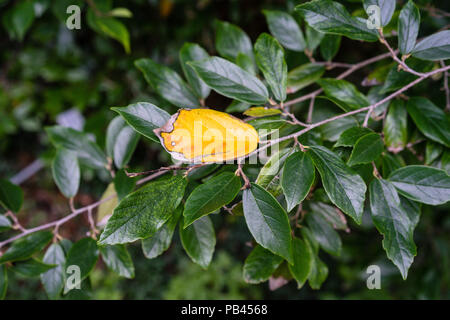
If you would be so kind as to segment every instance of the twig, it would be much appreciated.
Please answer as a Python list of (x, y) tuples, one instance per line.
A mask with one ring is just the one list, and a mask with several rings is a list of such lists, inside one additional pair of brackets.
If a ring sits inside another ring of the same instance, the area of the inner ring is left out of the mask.
[(312, 118), (313, 112), (315, 101), (315, 96), (311, 97), (311, 98), (308, 111), (307, 120), (307, 121), (305, 122), (310, 123), (312, 122)]
[(237, 176), (241, 176), (242, 177), (244, 181), (244, 186), (240, 189), (243, 190), (250, 188), (251, 184), (250, 181), (243, 171), (242, 164), (241, 160), (240, 162), (239, 160), (237, 164), (239, 166), (235, 172), (236, 177)]
[[(449, 112), (450, 110), (450, 91), (448, 81), (449, 74), (448, 71), (445, 71), (444, 74), (444, 88), (446, 96), (446, 106), (445, 111)], [(440, 61), (441, 67), (445, 67), (446, 66), (443, 60)]]

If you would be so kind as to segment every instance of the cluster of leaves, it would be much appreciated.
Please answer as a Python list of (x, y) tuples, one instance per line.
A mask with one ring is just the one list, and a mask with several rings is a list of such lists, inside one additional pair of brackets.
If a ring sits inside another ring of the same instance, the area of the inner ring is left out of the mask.
[[(42, 262), (33, 256), (44, 249), (52, 239), (52, 232), (42, 231), (17, 240), (0, 258), (0, 294), (6, 290), (7, 269), (31, 276), (40, 275), (48, 296), (55, 299), (63, 292), (66, 266), (80, 265), (83, 280), (88, 278), (100, 254), (109, 268), (124, 277), (134, 277), (134, 268), (125, 244), (141, 240), (144, 255), (151, 260), (169, 249), (177, 226), (182, 246), (192, 261), (206, 269), (211, 263), (216, 243), (215, 229), (209, 215), (221, 212), (243, 216), (256, 245), (244, 263), (243, 276), (248, 283), (260, 283), (274, 277), (295, 280), (300, 288), (308, 281), (311, 288), (318, 289), (328, 276), (328, 268), (319, 255), (321, 249), (332, 256), (340, 256), (343, 250), (339, 231), (350, 231), (345, 214), (358, 226), (362, 223), (364, 211), (370, 215), (374, 225), (383, 237), (382, 246), (405, 280), (416, 253), (413, 232), (418, 223), (423, 205), (442, 205), (450, 201), (450, 123), (447, 113), (426, 97), (409, 97), (407, 102), (397, 98), (378, 107), (365, 127), (361, 113), (331, 121), (298, 135), (298, 140), (288, 139), (276, 144), (279, 151), (273, 154), (264, 165), (245, 165), (245, 173), (255, 182), (243, 192), (241, 180), (235, 173), (236, 165), (209, 164), (185, 174), (166, 174), (133, 191), (138, 182), (125, 174), (124, 170), (131, 158), (141, 135), (155, 143), (160, 143), (152, 131), (169, 120), (170, 113), (152, 103), (141, 102), (114, 109), (118, 114), (108, 125), (105, 151), (86, 133), (62, 126), (48, 127), (47, 134), (57, 150), (51, 169), (57, 186), (68, 199), (77, 195), (80, 181), (80, 165), (112, 173), (113, 180), (105, 192), (97, 221), (106, 223), (98, 241), (86, 237), (72, 245), (68, 240), (56, 241), (48, 248)], [(180, 62), (186, 81), (175, 71), (150, 59), (139, 59), (135, 63), (151, 87), (164, 99), (179, 108), (201, 108), (212, 90), (233, 100), (226, 110), (253, 116), (249, 122), (257, 129), (278, 130), (281, 137), (298, 133), (309, 126), (291, 122), (287, 113), (271, 107), (275, 105), (281, 108), (286, 100), (303, 94), (303, 89), (314, 84), (319, 85), (325, 94), (315, 98), (312, 123), (346, 112), (365, 108), (418, 78), (390, 63), (379, 67), (368, 77), (374, 84), (366, 95), (347, 80), (323, 77), (327, 64), (313, 61), (318, 52), (330, 64), (340, 47), (341, 37), (364, 41), (378, 41), (378, 30), (368, 28), (365, 19), (351, 15), (341, 3), (328, 0), (315, 0), (295, 7), (305, 25), (305, 36), (299, 23), (292, 15), (279, 11), (264, 11), (270, 33), (262, 33), (253, 45), (247, 34), (237, 26), (217, 20), (215, 48), (220, 56), (211, 56), (198, 44), (186, 43), (179, 52)], [(420, 17), (419, 11), (412, 1), (397, 9), (394, 1), (365, 0), (364, 8), (374, 4), (380, 6), (382, 28), (386, 30), (395, 22), (399, 49), (407, 66), (424, 73), (434, 68), (437, 60), (450, 59), (450, 31), (440, 31), (417, 42)], [(20, 189), (8, 182), (0, 181), (0, 202), (8, 211), (18, 212), (21, 202)], [(310, 56), (311, 62), (288, 70), (285, 57), (287, 51)], [(7, 217), (0, 216), (5, 229), (13, 226)]]

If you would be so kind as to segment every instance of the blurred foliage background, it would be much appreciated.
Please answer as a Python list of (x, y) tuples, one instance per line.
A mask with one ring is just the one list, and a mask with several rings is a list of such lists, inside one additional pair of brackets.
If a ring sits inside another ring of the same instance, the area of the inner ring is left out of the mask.
[[(31, 0), (35, 16), (22, 39), (8, 28), (7, 15), (20, 1), (0, 0), (0, 40), (0, 178), (10, 178), (37, 159), (41, 159), (45, 167), (20, 185), (25, 191), (25, 206), (18, 216), (25, 226), (33, 226), (59, 218), (70, 210), (54, 184), (48, 162), (53, 152), (43, 127), (66, 121), (84, 126), (84, 131), (92, 133), (99, 144), (104, 145), (107, 124), (115, 115), (109, 107), (122, 106), (139, 101), (149, 101), (173, 113), (173, 107), (153, 93), (133, 64), (134, 59), (149, 57), (180, 72), (178, 52), (184, 42), (196, 42), (214, 55), (214, 19), (229, 21), (239, 25), (254, 41), (261, 32), (268, 32), (262, 9), (279, 9), (295, 14), (292, 9), (300, 1), (150, 0), (113, 0), (114, 7), (126, 7), (134, 16), (119, 19), (129, 31), (131, 51), (127, 53), (119, 42), (98, 33), (89, 26), (86, 18), (90, 1), (60, 0)], [(92, 297), (98, 299), (346, 299), (425, 299), (450, 298), (450, 218), (448, 205), (432, 209), (424, 206), (420, 223), (415, 232), (418, 254), (405, 282), (387, 259), (381, 245), (381, 237), (374, 228), (368, 214), (362, 227), (358, 227), (350, 220), (351, 233), (342, 234), (344, 253), (338, 258), (325, 255), (321, 257), (329, 267), (329, 276), (319, 291), (311, 290), (307, 284), (299, 291), (293, 281), (272, 292), (267, 284), (247, 285), (242, 278), (243, 261), (252, 249), (243, 244), (252, 239), (242, 218), (226, 215), (212, 215), (217, 237), (217, 249), (210, 267), (206, 272), (191, 262), (182, 251), (177, 234), (170, 250), (155, 260), (146, 260), (138, 245), (129, 247), (136, 267), (136, 279), (128, 280), (119, 278), (99, 263), (91, 278)], [(81, 207), (100, 198), (108, 183), (108, 176), (103, 172), (84, 168), (81, 189), (75, 203)], [(167, 163), (168, 157), (153, 143), (141, 138), (130, 165), (134, 169), (150, 170)], [(379, 43), (369, 43), (359, 46), (353, 41), (344, 38), (336, 61), (354, 63), (385, 51)], [(24, 279), (12, 274), (6, 299), (46, 299), (38, 279)], [(433, 32), (449, 24), (449, 18), (435, 16), (430, 5), (449, 12), (450, 2), (418, 0), (422, 16), (421, 32)], [(83, 216), (65, 225), (61, 233), (65, 237), (76, 241), (88, 231), (88, 224)], [(376, 263), (382, 268), (382, 290), (368, 290), (366, 286), (366, 268)], [(80, 4), (82, 17), (80, 30), (68, 30), (65, 25), (67, 5)], [(205, 104), (222, 111), (231, 102), (213, 92)], [(287, 51), (287, 62), (292, 67), (308, 61), (303, 54)], [(361, 0), (343, 1), (350, 12), (362, 11)], [(358, 86), (371, 69), (364, 69), (348, 79)], [(431, 88), (437, 94), (441, 94), (439, 88)]]

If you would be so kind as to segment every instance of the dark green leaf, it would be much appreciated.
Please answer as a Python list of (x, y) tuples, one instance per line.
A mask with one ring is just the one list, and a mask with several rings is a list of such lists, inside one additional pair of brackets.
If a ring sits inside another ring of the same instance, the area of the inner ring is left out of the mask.
[(240, 52), (250, 57), (253, 58), (252, 45), (250, 39), (247, 35), (242, 29), (237, 26), (227, 22), (217, 20), (215, 23), (216, 31), (216, 37), (215, 44), (216, 48), (220, 55), (230, 60), (235, 60)]
[(434, 141), (442, 144), (450, 148), (450, 120), (443, 110), (434, 105), (430, 100), (422, 97), (414, 97), (409, 99), (407, 105), (407, 111), (420, 131), (428, 138)]
[(251, 188), (244, 190), (243, 199), (244, 215), (248, 228), (258, 244), (276, 254), (281, 256), (292, 263), (291, 230), (287, 214), (274, 197), (267, 191), (257, 184), (252, 183)]
[(116, 190), (118, 199), (120, 201), (131, 192), (134, 188), (136, 184), (136, 180), (133, 178), (128, 177), (124, 170), (121, 170), (117, 172), (114, 178), (114, 189)]
[(288, 76), (287, 84), (289, 93), (293, 93), (317, 81), (322, 76), (325, 71), (324, 65), (320, 64), (313, 63), (309, 63), (300, 66), (289, 71)]
[(320, 44), (320, 51), (323, 58), (327, 61), (331, 61), (335, 56), (339, 50), (341, 41), (341, 36), (339, 35), (330, 34), (326, 34)]
[(315, 239), (325, 251), (331, 254), (336, 255), (340, 255), (342, 248), (342, 243), (340, 238), (337, 232), (332, 228), (331, 224), (320, 215), (315, 212), (312, 212), (306, 215), (306, 221), (310, 230), (312, 235)]
[(450, 176), (445, 171), (431, 167), (415, 165), (411, 165), (396, 170), (389, 175), (389, 180), (395, 187), (399, 193), (412, 200), (432, 205), (436, 205), (443, 204), (450, 201)]
[(217, 210), (231, 202), (237, 195), (241, 187), (241, 183), (240, 178), (231, 172), (224, 172), (210, 179), (203, 184), (195, 188), (186, 201), (183, 214), (184, 218), (184, 228), (185, 228), (200, 218), (208, 214)]
[(77, 157), (77, 153), (73, 151), (61, 148), (63, 149), (58, 149), (54, 159), (52, 163), (52, 172), (54, 180), (59, 189), (63, 195), (67, 198), (72, 198), (77, 194), (79, 186), (80, 180), (80, 170)]
[(356, 142), (359, 139), (364, 136), (368, 134), (373, 132), (373, 131), (365, 127), (353, 127), (344, 131), (340, 136), (338, 140), (334, 146), (335, 148), (338, 147), (342, 146), (349, 147), (353, 147)]
[(378, 7), (379, 9), (379, 20), (381, 24), (381, 27), (387, 26), (392, 17), (395, 10), (396, 2), (395, 0), (363, 0), (363, 4), (366, 11), (369, 16), (369, 17), (373, 14), (371, 10), (369, 10), (369, 7), (374, 5)]
[(295, 9), (301, 13), (308, 24), (313, 28), (321, 32), (342, 35), (355, 40), (372, 41), (378, 41), (376, 30), (368, 29), (365, 21), (352, 17), (343, 5), (337, 2), (328, 0), (318, 0), (316, 1), (311, 1), (297, 6)]
[(120, 21), (112, 17), (100, 16), (95, 13), (93, 9), (89, 8), (87, 15), (87, 19), (89, 26), (97, 32), (104, 35), (114, 39), (121, 43), (126, 53), (130, 53), (130, 36), (128, 31), (125, 25)]
[(287, 13), (282, 11), (262, 10), (266, 18), (269, 29), (272, 35), (286, 48), (295, 51), (302, 52), (306, 47), (306, 43), (302, 32), (299, 26), (293, 17)]
[(7, 290), (8, 284), (7, 269), (5, 265), (3, 264), (4, 265), (0, 265), (0, 300), (2, 300), (5, 298)]
[(31, 259), (23, 261), (22, 261), (15, 263), (11, 269), (13, 271), (25, 277), (36, 277), (56, 267), (54, 264), (47, 264), (42, 262), (35, 259)]
[(243, 274), (244, 280), (248, 283), (257, 284), (268, 280), (270, 277), (282, 262), (283, 258), (272, 253), (261, 246), (257, 245), (252, 251), (246, 259), (244, 265), (243, 270)]
[(403, 161), (399, 155), (392, 155), (389, 153), (384, 153), (382, 157), (382, 165), (383, 171), (382, 176), (387, 177), (392, 172), (399, 168), (400, 168), (405, 165)]
[(431, 141), (427, 141), (426, 145), (425, 158), (425, 164), (429, 165), (430, 164), (438, 158), (442, 153), (444, 149), (445, 148), (441, 145)]
[(201, 99), (205, 99), (210, 94), (210, 89), (198, 76), (195, 72), (193, 68), (186, 63), (192, 61), (196, 61), (205, 59), (209, 57), (208, 53), (200, 46), (198, 44), (190, 43), (185, 43), (181, 49), (179, 53), (179, 57), (183, 72), (188, 82), (191, 86), (197, 97)]
[(173, 176), (169, 178), (164, 177), (151, 182), (124, 198), (116, 208), (113, 214), (109, 220), (98, 242), (102, 245), (111, 244), (118, 244), (130, 242), (140, 239), (144, 239), (154, 235), (157, 230), (169, 219), (172, 213), (178, 205), (183, 197), (186, 184), (186, 179), (181, 176)]
[(397, 266), (401, 273), (403, 278), (406, 279), (408, 270), (413, 261), (413, 259), (416, 254), (416, 247), (413, 240), (413, 230), (414, 226), (405, 209), (402, 205), (399, 197), (393, 185), (389, 182), (385, 180), (374, 179), (370, 186), (370, 204), (373, 222), (380, 233), (384, 236), (383, 241), (383, 246), (389, 259)]
[(321, 176), (322, 183), (327, 194), (332, 202), (344, 212), (350, 216), (360, 225), (364, 206), (365, 193), (367, 188), (362, 178), (351, 169), (335, 154), (326, 148), (321, 146), (309, 146), (310, 155)]
[(108, 268), (115, 272), (117, 274), (121, 276), (129, 279), (134, 278), (135, 272), (133, 262), (129, 253), (124, 245), (116, 245), (112, 246), (105, 246), (99, 248), (102, 258)]
[(106, 156), (96, 143), (92, 141), (90, 137), (86, 134), (70, 128), (61, 126), (54, 126), (52, 127), (47, 127), (46, 131), (53, 145), (57, 148), (62, 148), (76, 152), (79, 159), (88, 166), (95, 168), (104, 168), (107, 164)]
[(209, 265), (212, 259), (216, 242), (215, 234), (212, 222), (208, 216), (205, 216), (198, 220), (197, 220), (187, 228), (183, 228), (184, 223), (181, 223), (179, 228), (180, 236), (183, 247), (193, 262), (199, 264), (202, 268), (206, 269)]
[(260, 171), (255, 182), (255, 183), (264, 188), (267, 188), (270, 183), (279, 175), (279, 173), (283, 166), (283, 164), (291, 152), (291, 148), (285, 148), (271, 155)]
[(284, 57), (284, 52), (277, 40), (268, 34), (262, 33), (258, 38), (255, 44), (255, 55), (256, 61), (275, 97), (280, 102), (286, 100), (287, 74), (287, 66)]
[(390, 103), (389, 110), (386, 116), (383, 129), (384, 141), (390, 152), (397, 153), (404, 149), (406, 145), (407, 141), (407, 112), (404, 104), (402, 100), (395, 100)]
[(294, 238), (292, 242), (293, 252), (293, 258), (294, 262), (293, 265), (287, 265), (292, 275), (297, 282), (298, 288), (301, 288), (309, 277), (313, 264), (313, 254), (312, 250), (310, 246), (307, 242), (303, 240), (298, 238)]
[(420, 22), (420, 14), (419, 10), (416, 6), (413, 1), (409, 0), (405, 6), (402, 9), (399, 16), (398, 27), (398, 46), (401, 54), (406, 55), (410, 53), (414, 48), (418, 34), (419, 30)]
[(412, 51), (412, 55), (417, 58), (425, 60), (429, 60), (433, 61), (440, 60), (445, 60), (450, 58), (450, 30), (444, 30), (427, 37), (416, 44)]
[(224, 59), (217, 57), (212, 57), (201, 61), (195, 61), (189, 63), (196, 71), (199, 76), (206, 84), (219, 93), (228, 97), (252, 104), (263, 104), (268, 101), (268, 91), (262, 82), (254, 76), (232, 63)]
[(322, 217), (335, 229), (349, 231), (346, 220), (345, 216), (341, 213), (339, 209), (321, 202), (311, 202), (310, 205), (311, 210), (313, 213)]
[(314, 29), (308, 25), (306, 25), (306, 36), (307, 48), (311, 53), (315, 51), (315, 49), (319, 46), (323, 39), (325, 35), (325, 33), (323, 33)]
[(146, 80), (159, 95), (176, 106), (182, 108), (197, 108), (200, 104), (193, 92), (176, 72), (165, 66), (157, 63), (150, 59), (139, 59), (135, 61), (136, 67), (143, 73)]
[[(393, 65), (390, 69), (387, 75), (381, 90), (382, 94), (395, 91), (400, 89), (416, 79), (417, 79), (417, 76), (406, 71), (398, 69), (397, 65)], [(433, 62), (425, 61), (414, 58), (410, 58), (404, 62), (410, 67), (410, 68), (419, 72), (426, 72), (430, 71), (433, 67)]]
[(376, 160), (380, 156), (383, 151), (384, 147), (383, 142), (379, 134), (375, 133), (370, 133), (365, 135), (357, 140), (347, 164), (351, 166), (358, 164), (362, 164), (369, 163)]
[(170, 247), (170, 246), (175, 228), (181, 216), (182, 212), (182, 206), (179, 206), (173, 213), (167, 222), (152, 236), (148, 238), (142, 240), (142, 246), (143, 252), (146, 258), (151, 259), (155, 258), (160, 255)]
[(5, 28), (8, 32), (11, 38), (14, 38), (22, 41), (27, 31), (31, 26), (35, 18), (34, 6), (32, 1), (19, 1), (9, 10), (3, 15), (3, 24)]
[(98, 260), (99, 252), (96, 241), (91, 238), (84, 238), (73, 244), (67, 255), (66, 262), (65, 266), (66, 268), (72, 265), (78, 266), (80, 269), (80, 279), (81, 281), (88, 277), (91, 272), (95, 266)]
[(295, 206), (304, 200), (312, 186), (315, 176), (315, 171), (313, 163), (308, 154), (304, 152), (297, 151), (289, 156), (286, 160), (284, 164), (281, 180), (281, 185), (286, 199), (288, 212), (292, 210)]
[(241, 68), (251, 74), (255, 76), (257, 72), (256, 68), (255, 63), (252, 58), (247, 55), (243, 53), (239, 53), (236, 58), (236, 59), (235, 63)]
[(47, 271), (41, 275), (41, 281), (44, 288), (47, 294), (50, 299), (54, 299), (58, 298), (64, 286), (64, 280), (65, 276), (64, 272), (65, 260), (66, 262), (64, 251), (60, 244), (54, 242), (47, 250), (44, 257), (43, 262), (47, 264), (56, 265), (56, 267)]
[(50, 242), (53, 236), (51, 232), (47, 231), (40, 231), (29, 235), (14, 242), (11, 246), (0, 258), (0, 264), (7, 262), (27, 260), (29, 258), (35, 253), (40, 251), (44, 249), (46, 245)]
[(10, 210), (14, 212), (18, 212), (22, 205), (24, 197), (22, 189), (18, 186), (5, 179), (0, 179), (0, 204), (4, 206), (5, 208)]
[(328, 78), (324, 78), (317, 81), (327, 95), (328, 96), (335, 99), (344, 104), (349, 108), (346, 111), (353, 109), (358, 109), (370, 105), (370, 103), (365, 95), (358, 91), (356, 87), (351, 83), (347, 81), (343, 80)]
[(113, 119), (108, 127), (107, 132), (106, 144), (107, 150), (107, 155), (114, 160), (116, 167), (120, 169), (127, 165), (130, 160), (133, 153), (137, 145), (139, 139), (139, 135), (125, 122), (124, 118), (118, 116)]
[(310, 275), (308, 280), (309, 284), (312, 289), (316, 290), (320, 289), (320, 288), (322, 284), (326, 279), (329, 273), (328, 268), (325, 264), (318, 256), (319, 255), (314, 255), (313, 261), (313, 265), (311, 269)]
[(137, 102), (139, 103), (132, 104), (126, 107), (116, 108), (111, 108), (120, 114), (134, 130), (135, 130), (146, 137), (156, 142), (159, 142), (159, 140), (155, 135), (153, 131), (154, 129), (162, 127), (170, 119), (170, 115), (166, 111), (161, 109), (150, 103), (144, 102)]

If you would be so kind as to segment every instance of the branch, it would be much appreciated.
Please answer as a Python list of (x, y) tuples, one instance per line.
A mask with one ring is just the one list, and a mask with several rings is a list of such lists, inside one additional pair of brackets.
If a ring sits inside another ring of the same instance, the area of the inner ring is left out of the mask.
[[(446, 106), (445, 111), (449, 112), (450, 110), (450, 91), (448, 81), (449, 74), (448, 71), (445, 71), (444, 74), (444, 88), (446, 96)], [(444, 67), (446, 66), (443, 60), (441, 60), (440, 63), (442, 67)]]

